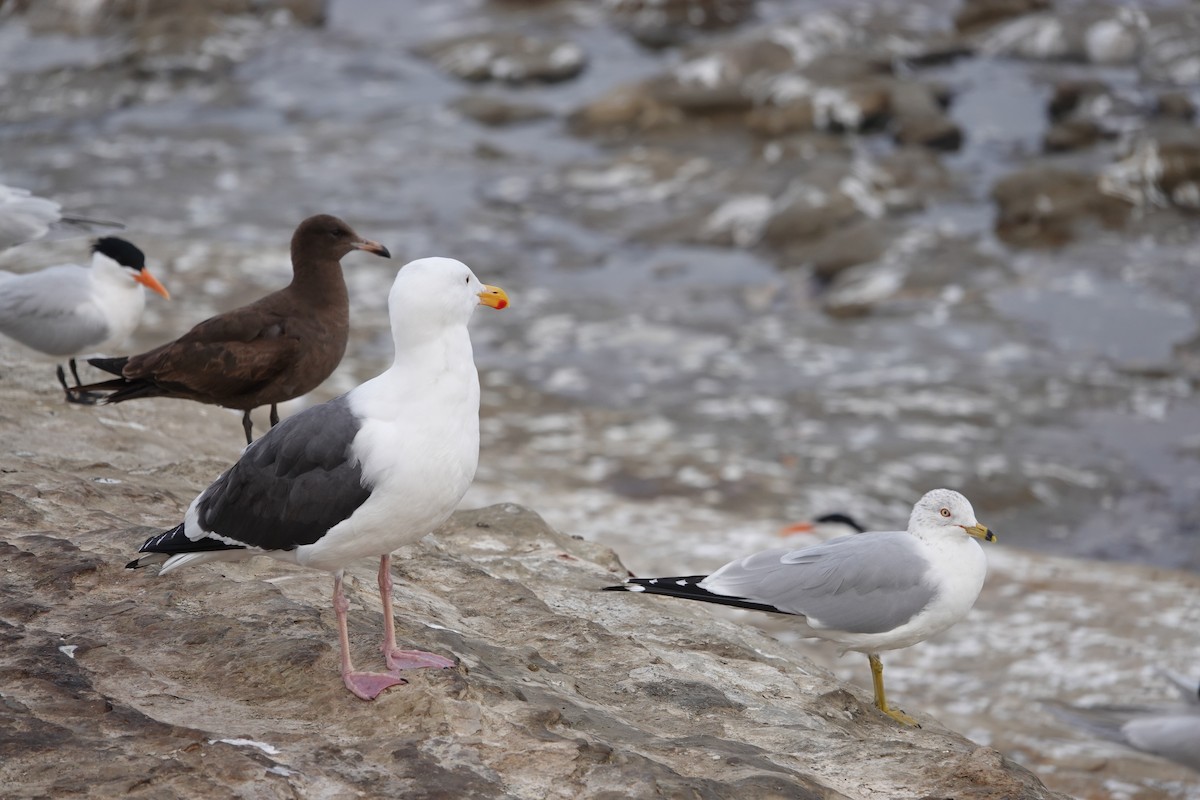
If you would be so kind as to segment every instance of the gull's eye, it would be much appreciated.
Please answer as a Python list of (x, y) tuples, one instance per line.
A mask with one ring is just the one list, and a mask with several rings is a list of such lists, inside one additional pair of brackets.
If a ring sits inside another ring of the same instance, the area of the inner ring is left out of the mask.
[(468, 284), (470, 283), (470, 277), (468, 276), (466, 277), (465, 278), (465, 283)]
[(945, 518), (949, 518), (951, 515), (951, 511), (947, 508), (944, 507), (940, 509), (940, 515)]

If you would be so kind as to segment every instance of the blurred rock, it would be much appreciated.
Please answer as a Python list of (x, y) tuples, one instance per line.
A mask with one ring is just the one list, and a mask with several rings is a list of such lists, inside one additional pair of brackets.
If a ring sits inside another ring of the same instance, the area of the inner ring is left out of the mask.
[(954, 21), (956, 29), (960, 32), (968, 35), (976, 33), (1016, 17), (1050, 8), (1050, 0), (966, 0), (957, 11)]
[(1049, 128), (1043, 137), (1043, 149), (1048, 152), (1061, 152), (1077, 150), (1089, 147), (1105, 137), (1105, 133), (1098, 123), (1085, 119), (1071, 119), (1056, 124)]
[(955, 151), (962, 145), (963, 133), (960, 127), (944, 113), (942, 104), (937, 93), (928, 86), (911, 82), (897, 82), (891, 90), (891, 106), (894, 119), (893, 136), (902, 145), (919, 145), (938, 150)]
[(573, 42), (563, 39), (547, 39), (506, 32), (489, 32), (463, 36), (425, 44), (416, 49), (419, 54), (431, 60), (442, 70), (464, 80), (478, 82), (493, 80), (516, 84), (535, 82), (553, 83), (568, 80), (577, 76), (586, 66), (587, 58), (582, 48)]
[(697, 31), (712, 31), (735, 27), (753, 17), (756, 5), (755, 0), (606, 0), (605, 4), (615, 24), (628, 32), (640, 43), (654, 48), (678, 45), (691, 39)]
[(1196, 107), (1190, 96), (1184, 92), (1175, 91), (1159, 93), (1156, 103), (1156, 112), (1159, 116), (1174, 119), (1185, 122), (1191, 122), (1196, 115)]
[(535, 104), (517, 102), (506, 98), (485, 94), (474, 93), (463, 96), (453, 102), (452, 108), (482, 124), (493, 127), (499, 127), (546, 118), (551, 113), (546, 109)]
[(1066, 244), (1096, 224), (1106, 228), (1117, 228), (1123, 226), (1131, 208), (1130, 204), (1102, 191), (1096, 177), (1085, 173), (1035, 166), (1020, 170), (1001, 179), (992, 189), (991, 195), (998, 208), (995, 229), (997, 237), (1013, 246), (1054, 247)]
[(1094, 64), (1117, 65), (1134, 64), (1143, 48), (1142, 35), (1147, 23), (1146, 14), (1137, 10), (1101, 4), (1084, 4), (1077, 7), (1060, 9), (1019, 17), (988, 32), (982, 39), (981, 48), (984, 53), (1035, 60), (1062, 60)]
[(1126, 157), (1108, 167), (1101, 176), (1100, 187), (1107, 193), (1141, 207), (1162, 207), (1173, 206), (1192, 211), (1200, 210), (1200, 131), (1192, 127), (1171, 127), (1152, 130), (1138, 139)]

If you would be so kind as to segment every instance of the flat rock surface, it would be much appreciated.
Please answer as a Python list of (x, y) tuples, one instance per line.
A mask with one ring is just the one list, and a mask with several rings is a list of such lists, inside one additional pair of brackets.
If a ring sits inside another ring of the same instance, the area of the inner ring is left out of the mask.
[[(868, 697), (753, 627), (716, 619), (708, 610), (597, 592), (627, 573), (610, 549), (551, 530), (534, 512), (509, 504), (458, 513), (445, 527), (396, 558), (399, 644), (454, 655), (456, 669), (420, 672), (373, 703), (358, 701), (340, 685), (329, 576), (261, 559), (244, 564), (203, 566), (159, 579), (152, 570), (126, 571), (122, 565), (147, 533), (176, 521), (193, 495), (236, 453), (239, 430), (234, 414), (172, 401), (99, 409), (66, 407), (39, 369), (0, 358), (0, 422), (6, 454), (0, 480), (0, 553), (5, 577), (0, 590), (0, 779), (7, 797), (319, 797), (323, 796), (520, 797), (1056, 798), (1029, 771), (922, 716), (922, 730), (904, 730), (874, 711)], [(348, 569), (352, 647), (360, 667), (378, 669), (379, 599), (370, 562)]]

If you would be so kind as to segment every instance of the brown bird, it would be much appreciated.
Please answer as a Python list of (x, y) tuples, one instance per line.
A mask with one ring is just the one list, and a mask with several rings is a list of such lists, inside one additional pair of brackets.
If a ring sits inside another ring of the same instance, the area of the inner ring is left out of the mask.
[(288, 286), (253, 303), (203, 321), (180, 338), (137, 356), (88, 359), (89, 363), (120, 378), (71, 389), (75, 391), (110, 391), (105, 404), (147, 397), (175, 397), (241, 410), (247, 443), (252, 442), (250, 410), (270, 403), (270, 425), (279, 423), (277, 404), (303, 395), (320, 385), (341, 362), (347, 343), (349, 323), (348, 293), (339, 259), (356, 249), (391, 258), (386, 246), (360, 237), (348, 224), (332, 215), (316, 215), (301, 222), (290, 240), (294, 279)]

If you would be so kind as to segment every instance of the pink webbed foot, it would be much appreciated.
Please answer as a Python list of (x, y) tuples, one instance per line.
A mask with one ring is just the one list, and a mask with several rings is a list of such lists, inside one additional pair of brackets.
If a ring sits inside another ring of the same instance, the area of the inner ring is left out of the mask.
[(385, 659), (388, 669), (392, 671), (426, 668), (444, 669), (455, 667), (455, 662), (440, 655), (418, 650), (384, 649)]
[(406, 680), (397, 676), (384, 673), (379, 673), (352, 671), (343, 674), (344, 683), (351, 692), (361, 699), (368, 701), (376, 699), (382, 692), (391, 687), (406, 684)]

